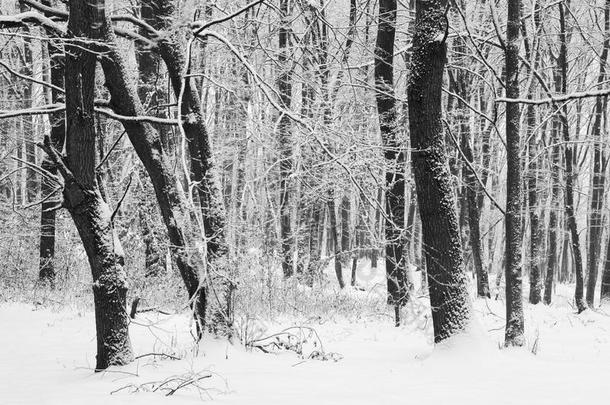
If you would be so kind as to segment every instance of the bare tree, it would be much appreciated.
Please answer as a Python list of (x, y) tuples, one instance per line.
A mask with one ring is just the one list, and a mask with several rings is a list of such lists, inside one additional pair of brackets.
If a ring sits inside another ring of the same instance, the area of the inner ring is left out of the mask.
[(467, 329), (472, 314), (467, 288), (467, 277), (465, 273), (454, 197), (447, 165), (441, 107), (441, 93), (443, 74), (446, 61), (446, 40), (449, 27), (446, 15), (447, 0), (417, 0), (416, 5), (415, 29), (411, 70), (408, 87), (408, 100), (412, 158), (422, 229), (423, 241), (434, 329), (435, 342), (440, 342)]

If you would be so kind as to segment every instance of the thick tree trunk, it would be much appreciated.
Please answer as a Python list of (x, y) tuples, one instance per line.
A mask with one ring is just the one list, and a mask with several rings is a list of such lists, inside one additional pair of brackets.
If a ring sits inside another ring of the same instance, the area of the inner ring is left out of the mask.
[[(506, 268), (506, 319), (505, 346), (522, 346), (524, 342), (524, 326), (522, 296), (522, 271), (521, 254), (522, 240), (521, 217), (522, 175), (521, 170), (519, 137), (520, 139), (520, 109), (518, 103), (507, 103), (506, 108), (507, 177), (506, 222)], [(506, 97), (511, 98), (519, 98), (519, 61), (518, 57), (520, 42), (520, 16), (521, 0), (508, 0), (507, 34), (505, 54), (506, 62)]]
[[(45, 149), (61, 172), (65, 180), (64, 203), (73, 218), (88, 257), (93, 277), (93, 289), (96, 319), (97, 351), (96, 370), (102, 370), (112, 365), (125, 365), (133, 360), (128, 330), (129, 322), (125, 306), (127, 288), (126, 273), (124, 269), (124, 256), (120, 242), (114, 231), (110, 209), (101, 196), (95, 174), (96, 158), (94, 113), (96, 50), (92, 48), (90, 39), (97, 38), (97, 32), (103, 20), (98, 8), (104, 6), (103, 1), (85, 4), (77, 0), (71, 0), (68, 28), (74, 39), (66, 44), (65, 78), (66, 90), (66, 158), (65, 163), (54, 148), (49, 138), (45, 140)], [(77, 38), (88, 38), (84, 42)]]
[[(588, 278), (587, 282), (586, 301), (589, 306), (593, 306), (594, 302), (600, 257), (599, 253), (601, 245), (603, 219), (602, 214), (605, 186), (605, 171), (607, 159), (601, 137), (602, 122), (605, 118), (607, 107), (607, 96), (596, 98), (592, 136), (594, 143), (593, 170), (591, 182), (590, 208), (588, 222), (588, 244), (587, 267)], [(606, 67), (610, 43), (610, 0), (606, 0), (604, 14), (604, 39), (600, 61), (600, 68), (597, 82), (599, 86), (606, 81)]]
[(408, 87), (408, 99), (412, 158), (422, 229), (435, 341), (440, 342), (467, 329), (472, 314), (467, 288), (467, 278), (464, 268), (454, 197), (447, 160), (443, 131), (441, 100), (443, 73), (446, 61), (446, 37), (448, 29), (444, 13), (448, 1), (418, 0), (416, 4), (415, 30), (411, 74)]
[(396, 101), (394, 97), (393, 63), (394, 45), (396, 26), (396, 0), (380, 0), (378, 30), (375, 49), (375, 74), (376, 100), (385, 161), (388, 167), (385, 174), (385, 199), (386, 203), (385, 240), (385, 259), (388, 295), (388, 303), (400, 307), (408, 301), (408, 290), (406, 284), (406, 264), (404, 252), (405, 168), (405, 152), (398, 137), (396, 117)]

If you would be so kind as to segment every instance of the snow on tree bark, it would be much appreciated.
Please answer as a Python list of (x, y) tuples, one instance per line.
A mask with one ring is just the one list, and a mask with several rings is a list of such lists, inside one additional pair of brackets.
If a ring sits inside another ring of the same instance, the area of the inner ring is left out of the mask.
[(440, 342), (465, 330), (468, 326), (472, 311), (467, 289), (467, 277), (465, 273), (452, 184), (448, 168), (441, 111), (441, 97), (443, 73), (446, 61), (446, 39), (448, 27), (445, 12), (447, 0), (417, 0), (411, 71), (408, 88), (408, 104), (413, 166), (422, 228), (423, 242), (434, 328), (434, 342)]

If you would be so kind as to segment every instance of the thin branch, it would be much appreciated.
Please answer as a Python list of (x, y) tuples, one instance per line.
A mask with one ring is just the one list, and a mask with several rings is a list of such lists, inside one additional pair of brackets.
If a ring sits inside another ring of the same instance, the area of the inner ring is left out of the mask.
[(495, 100), (496, 102), (509, 103), (515, 103), (537, 105), (548, 104), (552, 104), (558, 102), (562, 102), (586, 98), (594, 98), (599, 97), (606, 96), (610, 95), (610, 89), (603, 89), (601, 90), (595, 90), (583, 92), (577, 92), (569, 94), (556, 95), (550, 95), (550, 98), (538, 99), (539, 100), (522, 98), (514, 99), (506, 98), (502, 97)]
[(237, 16), (247, 11), (251, 8), (263, 2), (265, 0), (255, 0), (242, 8), (232, 13), (220, 18), (209, 21), (204, 23), (199, 21), (198, 22), (194, 22), (190, 25), (195, 30), (193, 35), (198, 36), (201, 32), (210, 27), (227, 21), (232, 19)]
[(452, 132), (448, 123), (444, 118), (443, 121), (451, 138), (460, 154), (463, 160), (472, 172), (474, 176), (478, 182), (484, 192), (493, 204), (503, 215), (507, 215), (505, 211), (498, 203), (492, 195), (490, 194), (480, 178), (469, 160), (465, 155)]

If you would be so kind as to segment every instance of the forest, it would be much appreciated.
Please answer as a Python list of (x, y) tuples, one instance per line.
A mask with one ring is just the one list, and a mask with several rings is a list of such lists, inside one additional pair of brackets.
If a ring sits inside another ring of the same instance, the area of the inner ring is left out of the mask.
[(610, 0), (0, 0), (0, 349), (0, 404), (153, 404), (214, 402), (233, 404), (443, 403), (572, 404), (602, 400), (610, 372), (610, 195), (609, 190)]

